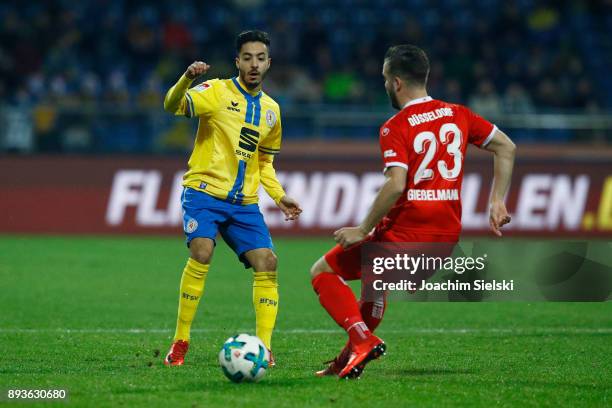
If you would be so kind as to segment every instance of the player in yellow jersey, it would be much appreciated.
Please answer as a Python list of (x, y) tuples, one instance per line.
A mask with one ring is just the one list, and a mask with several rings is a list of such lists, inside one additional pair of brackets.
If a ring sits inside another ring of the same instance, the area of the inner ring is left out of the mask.
[(285, 215), (286, 220), (296, 220), (302, 211), (298, 203), (286, 195), (275, 174), (273, 159), (280, 151), (282, 132), (279, 105), (261, 90), (263, 81), (270, 66), (269, 48), (270, 42), (267, 33), (257, 30), (240, 33), (236, 42), (237, 55), (235, 62), (239, 75), (230, 79), (210, 79), (190, 89), (193, 81), (207, 72), (210, 66), (202, 61), (195, 61), (168, 92), (164, 101), (164, 109), (173, 114), (200, 118), (194, 149), (188, 163), (188, 170), (184, 176), (182, 202), (184, 214), (183, 226), (190, 254), (181, 278), (177, 325), (173, 343), (164, 361), (165, 365), (182, 365), (189, 346), (191, 325), (203, 291), (218, 232), (247, 268), (253, 267), (253, 301), (256, 317), (256, 334), (271, 350), (271, 338), (276, 318), (278, 306), (277, 261), (269, 231), (257, 204), (257, 192), (261, 184)]

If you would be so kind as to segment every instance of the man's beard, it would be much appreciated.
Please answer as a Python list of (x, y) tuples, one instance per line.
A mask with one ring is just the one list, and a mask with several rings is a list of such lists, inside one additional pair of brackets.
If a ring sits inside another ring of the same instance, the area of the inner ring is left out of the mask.
[(252, 90), (258, 87), (263, 81), (267, 73), (267, 71), (265, 72), (260, 74), (260, 80), (252, 83), (247, 81), (247, 80), (249, 73), (240, 73), (242, 81), (249, 90)]
[(391, 103), (392, 107), (398, 110), (401, 110), (401, 107), (397, 98), (397, 96), (395, 92), (391, 89), (392, 90), (387, 90), (387, 93)]

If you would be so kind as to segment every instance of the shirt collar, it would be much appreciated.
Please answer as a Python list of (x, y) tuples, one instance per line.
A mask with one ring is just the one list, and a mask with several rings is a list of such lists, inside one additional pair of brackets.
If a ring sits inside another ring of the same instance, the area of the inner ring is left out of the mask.
[(253, 98), (258, 98), (262, 95), (262, 91), (260, 90), (259, 92), (255, 93), (250, 92), (244, 85), (242, 81), (239, 76), (237, 77), (232, 78), (232, 80), (237, 88), (243, 95), (247, 96), (247, 95)]
[(434, 99), (430, 96), (427, 96), (423, 97), (411, 100), (406, 103), (402, 108), (403, 109), (409, 106), (410, 106), (430, 101)]

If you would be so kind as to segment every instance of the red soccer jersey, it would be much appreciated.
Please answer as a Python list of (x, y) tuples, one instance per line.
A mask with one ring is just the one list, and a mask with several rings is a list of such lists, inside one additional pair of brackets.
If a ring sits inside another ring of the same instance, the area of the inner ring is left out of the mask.
[(384, 225), (393, 229), (432, 234), (458, 235), (461, 230), (461, 202), (460, 198), (465, 154), (468, 142), (482, 148), (490, 142), (496, 129), (494, 125), (473, 112), (466, 107), (425, 97), (411, 101), (397, 114), (388, 120), (380, 129), (380, 143), (385, 169), (394, 166), (399, 166), (407, 169), (407, 183), (403, 193), (383, 221)]

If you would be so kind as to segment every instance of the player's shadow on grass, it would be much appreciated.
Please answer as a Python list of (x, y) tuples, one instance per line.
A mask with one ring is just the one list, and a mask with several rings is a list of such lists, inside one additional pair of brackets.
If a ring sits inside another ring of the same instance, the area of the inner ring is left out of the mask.
[[(610, 390), (610, 386), (603, 381), (600, 383), (574, 381), (537, 380), (531, 379), (527, 380), (519, 379), (509, 375), (505, 375), (503, 385), (508, 389), (512, 388), (517, 389), (541, 388), (554, 389), (566, 388), (567, 389), (574, 390), (579, 389), (585, 392), (589, 391), (603, 391), (605, 392)], [(472, 386), (480, 386), (484, 388), (490, 386), (499, 386), (499, 379), (477, 378), (470, 379)], [(455, 381), (450, 381), (456, 384), (460, 384), (459, 380)]]
[(431, 376), (454, 375), (460, 375), (477, 374), (477, 371), (469, 369), (456, 369), (434, 368), (407, 368), (389, 369), (387, 367), (384, 371), (386, 376), (392, 375), (405, 376)]
[(274, 378), (265, 378), (259, 383), (252, 383), (248, 382), (238, 383), (234, 383), (224, 378), (221, 373), (220, 375), (200, 381), (192, 381), (174, 386), (173, 391), (182, 392), (188, 392), (202, 390), (208, 390), (212, 392), (222, 394), (227, 391), (236, 390), (236, 387), (243, 387), (239, 389), (244, 391), (251, 390), (258, 390), (262, 385), (266, 387), (292, 387), (309, 388), (323, 380), (312, 375), (306, 377)]

